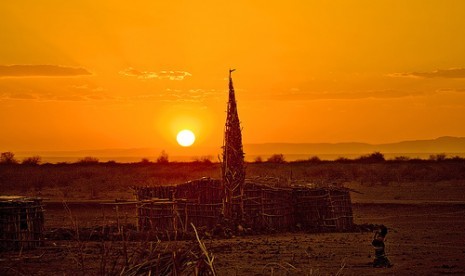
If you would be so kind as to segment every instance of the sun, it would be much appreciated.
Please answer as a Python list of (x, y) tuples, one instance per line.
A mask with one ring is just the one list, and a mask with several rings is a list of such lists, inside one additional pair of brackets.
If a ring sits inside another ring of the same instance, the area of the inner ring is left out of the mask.
[(188, 147), (192, 145), (195, 141), (195, 137), (194, 133), (190, 130), (185, 129), (185, 130), (180, 131), (177, 135), (177, 141), (179, 144), (180, 145), (184, 147)]

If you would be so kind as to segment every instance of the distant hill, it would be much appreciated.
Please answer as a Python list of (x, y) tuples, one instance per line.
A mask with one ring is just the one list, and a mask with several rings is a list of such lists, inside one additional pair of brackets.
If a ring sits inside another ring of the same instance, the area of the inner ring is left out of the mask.
[(424, 140), (404, 141), (395, 143), (381, 144), (355, 143), (277, 143), (255, 144), (244, 144), (244, 151), (248, 154), (256, 155), (273, 153), (292, 154), (312, 154), (316, 155), (321, 154), (364, 154), (378, 151), (382, 153), (465, 153), (465, 137), (442, 137), (432, 140)]
[[(436, 139), (426, 140), (404, 141), (395, 143), (379, 144), (358, 143), (354, 142), (344, 143), (275, 143), (253, 144), (244, 144), (244, 151), (246, 154), (246, 160), (252, 161), (255, 157), (260, 156), (264, 158), (277, 153), (285, 155), (287, 161), (291, 161), (301, 159), (306, 159), (312, 156), (319, 156), (320, 158), (329, 160), (341, 157), (353, 158), (358, 156), (375, 152), (380, 152), (384, 154), (386, 158), (391, 158), (395, 156), (405, 156), (423, 158), (427, 158), (431, 154), (435, 154), (444, 153), (449, 155), (465, 157), (465, 137), (441, 137)], [(35, 155), (41, 156), (44, 162), (74, 162), (83, 157), (88, 156), (96, 157), (103, 161), (114, 160), (120, 162), (137, 162), (144, 158), (149, 158), (152, 162), (160, 155), (161, 149), (149, 148), (136, 148), (132, 149), (113, 149), (66, 151), (30, 152), (16, 152), (16, 156), (20, 158)], [(221, 154), (221, 146), (196, 149), (196, 153), (187, 154), (183, 156), (177, 155), (167, 150), (170, 161), (192, 161), (193, 159), (205, 156), (210, 156), (213, 161), (217, 161), (217, 156)]]

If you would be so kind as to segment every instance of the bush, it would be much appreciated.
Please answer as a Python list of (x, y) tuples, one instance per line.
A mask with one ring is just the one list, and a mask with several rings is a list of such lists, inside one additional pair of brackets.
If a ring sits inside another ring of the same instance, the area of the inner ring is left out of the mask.
[(396, 161), (409, 161), (410, 159), (409, 157), (405, 156), (397, 156), (393, 159)]
[(267, 162), (274, 163), (286, 163), (285, 158), (283, 154), (274, 154), (268, 158), (267, 161)]
[(357, 161), (369, 163), (375, 163), (384, 162), (385, 160), (384, 156), (382, 153), (378, 152), (374, 152), (374, 153), (368, 155), (362, 156), (361, 157), (357, 159)]
[(335, 161), (335, 162), (340, 163), (348, 163), (352, 161), (351, 159), (344, 157), (338, 157)]
[(86, 157), (85, 157), (81, 159), (76, 163), (81, 164), (90, 165), (93, 164), (97, 164), (99, 163), (99, 159), (94, 157), (88, 156)]
[(157, 158), (156, 163), (161, 164), (168, 164), (169, 162), (169, 157), (167, 153), (163, 150), (160, 154), (161, 155)]
[(39, 165), (41, 162), (41, 157), (39, 156), (31, 156), (33, 157), (28, 157), (23, 160), (22, 163), (24, 165)]
[(145, 164), (146, 165), (151, 164), (150, 160), (147, 158), (142, 158), (140, 162), (141, 164)]
[(308, 162), (317, 163), (321, 162), (321, 159), (317, 156), (313, 156), (309, 158), (308, 161)]
[(208, 156), (195, 157), (193, 160), (194, 164), (195, 163), (212, 164), (214, 162), (212, 161), (213, 157), (211, 156), (206, 155)]
[(16, 164), (19, 162), (15, 159), (14, 154), (15, 153), (10, 152), (2, 152), (0, 156), (0, 164)]
[(440, 154), (430, 155), (429, 158), (429, 160), (436, 161), (442, 161), (446, 160), (446, 154), (442, 153)]

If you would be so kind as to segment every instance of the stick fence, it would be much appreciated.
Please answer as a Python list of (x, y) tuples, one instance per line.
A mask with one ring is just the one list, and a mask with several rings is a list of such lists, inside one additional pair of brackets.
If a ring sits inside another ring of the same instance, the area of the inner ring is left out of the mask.
[(37, 247), (41, 245), (43, 241), (44, 225), (44, 217), (43, 213), (42, 200), (37, 198), (31, 198), (11, 196), (0, 196), (0, 251), (5, 250), (28, 249)]
[[(292, 183), (285, 187), (278, 180), (279, 185), (273, 185), (273, 181), (261, 179), (247, 179), (244, 186), (243, 203), (244, 213), (243, 220), (234, 223), (259, 231), (284, 231), (297, 228), (315, 231), (343, 231), (350, 230), (353, 226), (352, 208), (349, 190), (341, 187), (317, 187), (310, 185), (293, 185)], [(210, 229), (223, 222), (223, 192), (221, 180), (204, 178), (174, 186), (140, 187), (136, 188), (138, 224), (140, 230), (148, 231), (177, 233), (190, 231), (188, 225), (192, 224)]]

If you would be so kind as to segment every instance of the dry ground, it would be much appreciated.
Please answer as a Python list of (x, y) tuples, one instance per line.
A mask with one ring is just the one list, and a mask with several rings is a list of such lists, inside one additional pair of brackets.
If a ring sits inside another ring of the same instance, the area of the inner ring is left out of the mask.
[[(209, 240), (205, 239), (209, 251), (214, 254), (216, 267), (219, 275), (429, 275), (447, 274), (465, 275), (465, 181), (461, 178), (453, 179), (438, 176), (437, 180), (431, 180), (427, 177), (421, 181), (378, 183), (379, 181), (365, 182), (363, 186), (357, 179), (348, 180), (347, 186), (360, 192), (352, 194), (354, 216), (356, 224), (385, 224), (390, 229), (387, 242), (387, 254), (395, 266), (388, 269), (375, 269), (370, 266), (374, 251), (371, 246), (372, 232), (314, 234), (301, 232), (251, 236)], [(43, 196), (58, 200), (54, 203), (45, 203), (47, 227), (72, 227), (70, 216), (77, 217), (79, 226), (86, 227), (105, 224), (132, 223), (134, 210), (127, 206), (119, 208), (120, 219), (116, 221), (114, 206), (81, 201), (84, 199), (98, 199), (133, 198), (128, 186), (139, 182), (145, 185), (158, 184), (160, 179), (170, 183), (183, 181), (205, 175), (213, 176), (218, 169), (216, 165), (203, 167), (179, 164), (183, 169), (173, 170), (172, 166), (162, 167), (128, 166), (66, 167), (33, 167), (28, 174), (23, 167), (10, 167), (0, 170), (0, 190), (5, 194), (33, 194), (40, 188)], [(118, 268), (111, 269), (113, 263), (121, 264), (122, 242), (95, 242), (55, 241), (50, 240), (41, 248), (29, 251), (0, 253), (0, 275), (89, 275), (116, 274)], [(295, 167), (292, 173), (298, 176), (312, 177), (318, 169), (331, 175), (341, 170), (342, 175), (360, 170), (368, 170), (371, 166), (339, 166), (328, 164), (320, 164), (325, 168), (313, 167), (303, 164), (301, 169)], [(415, 165), (402, 163), (389, 168), (396, 172), (404, 166), (409, 167), (399, 177), (416, 179), (430, 171), (419, 164), (416, 170), (409, 168)], [(285, 166), (276, 168), (275, 164), (260, 164), (251, 169), (285, 175), (290, 169)], [(463, 168), (451, 166), (458, 172), (450, 171), (449, 164), (426, 164), (442, 168), (443, 175), (459, 175)], [(67, 202), (72, 214), (67, 213), (60, 202), (62, 198), (68, 200), (77, 199), (77, 203)], [(131, 252), (145, 245), (138, 242), (129, 242), (127, 251)], [(380, 172), (384, 178), (384, 165), (367, 172)], [(172, 174), (176, 173), (177, 181), (173, 181), (173, 176), (163, 174), (164, 170)], [(171, 242), (162, 242), (161, 246), (179, 246)], [(186, 169), (186, 173), (179, 178), (178, 172)], [(419, 174), (410, 176), (412, 171)], [(50, 179), (56, 181), (48, 185)]]
[[(369, 266), (373, 256), (373, 250), (370, 244), (373, 233), (331, 233), (327, 234), (293, 233), (239, 237), (224, 239), (205, 240), (209, 251), (214, 254), (218, 275), (380, 275), (404, 275), (465, 274), (465, 206), (455, 204), (363, 204), (354, 205), (354, 214), (356, 223), (386, 224), (390, 229), (387, 242), (387, 252), (395, 267), (387, 269), (373, 268)], [(2, 253), (0, 257), (0, 275), (98, 275), (102, 270), (102, 263), (111, 264), (113, 256), (103, 258), (102, 243), (96, 242), (48, 241), (47, 247), (30, 251), (10, 253)], [(121, 248), (121, 242), (107, 242), (106, 246)], [(130, 249), (139, 247), (140, 243), (130, 243)], [(165, 245), (173, 246), (173, 242), (161, 242)]]

